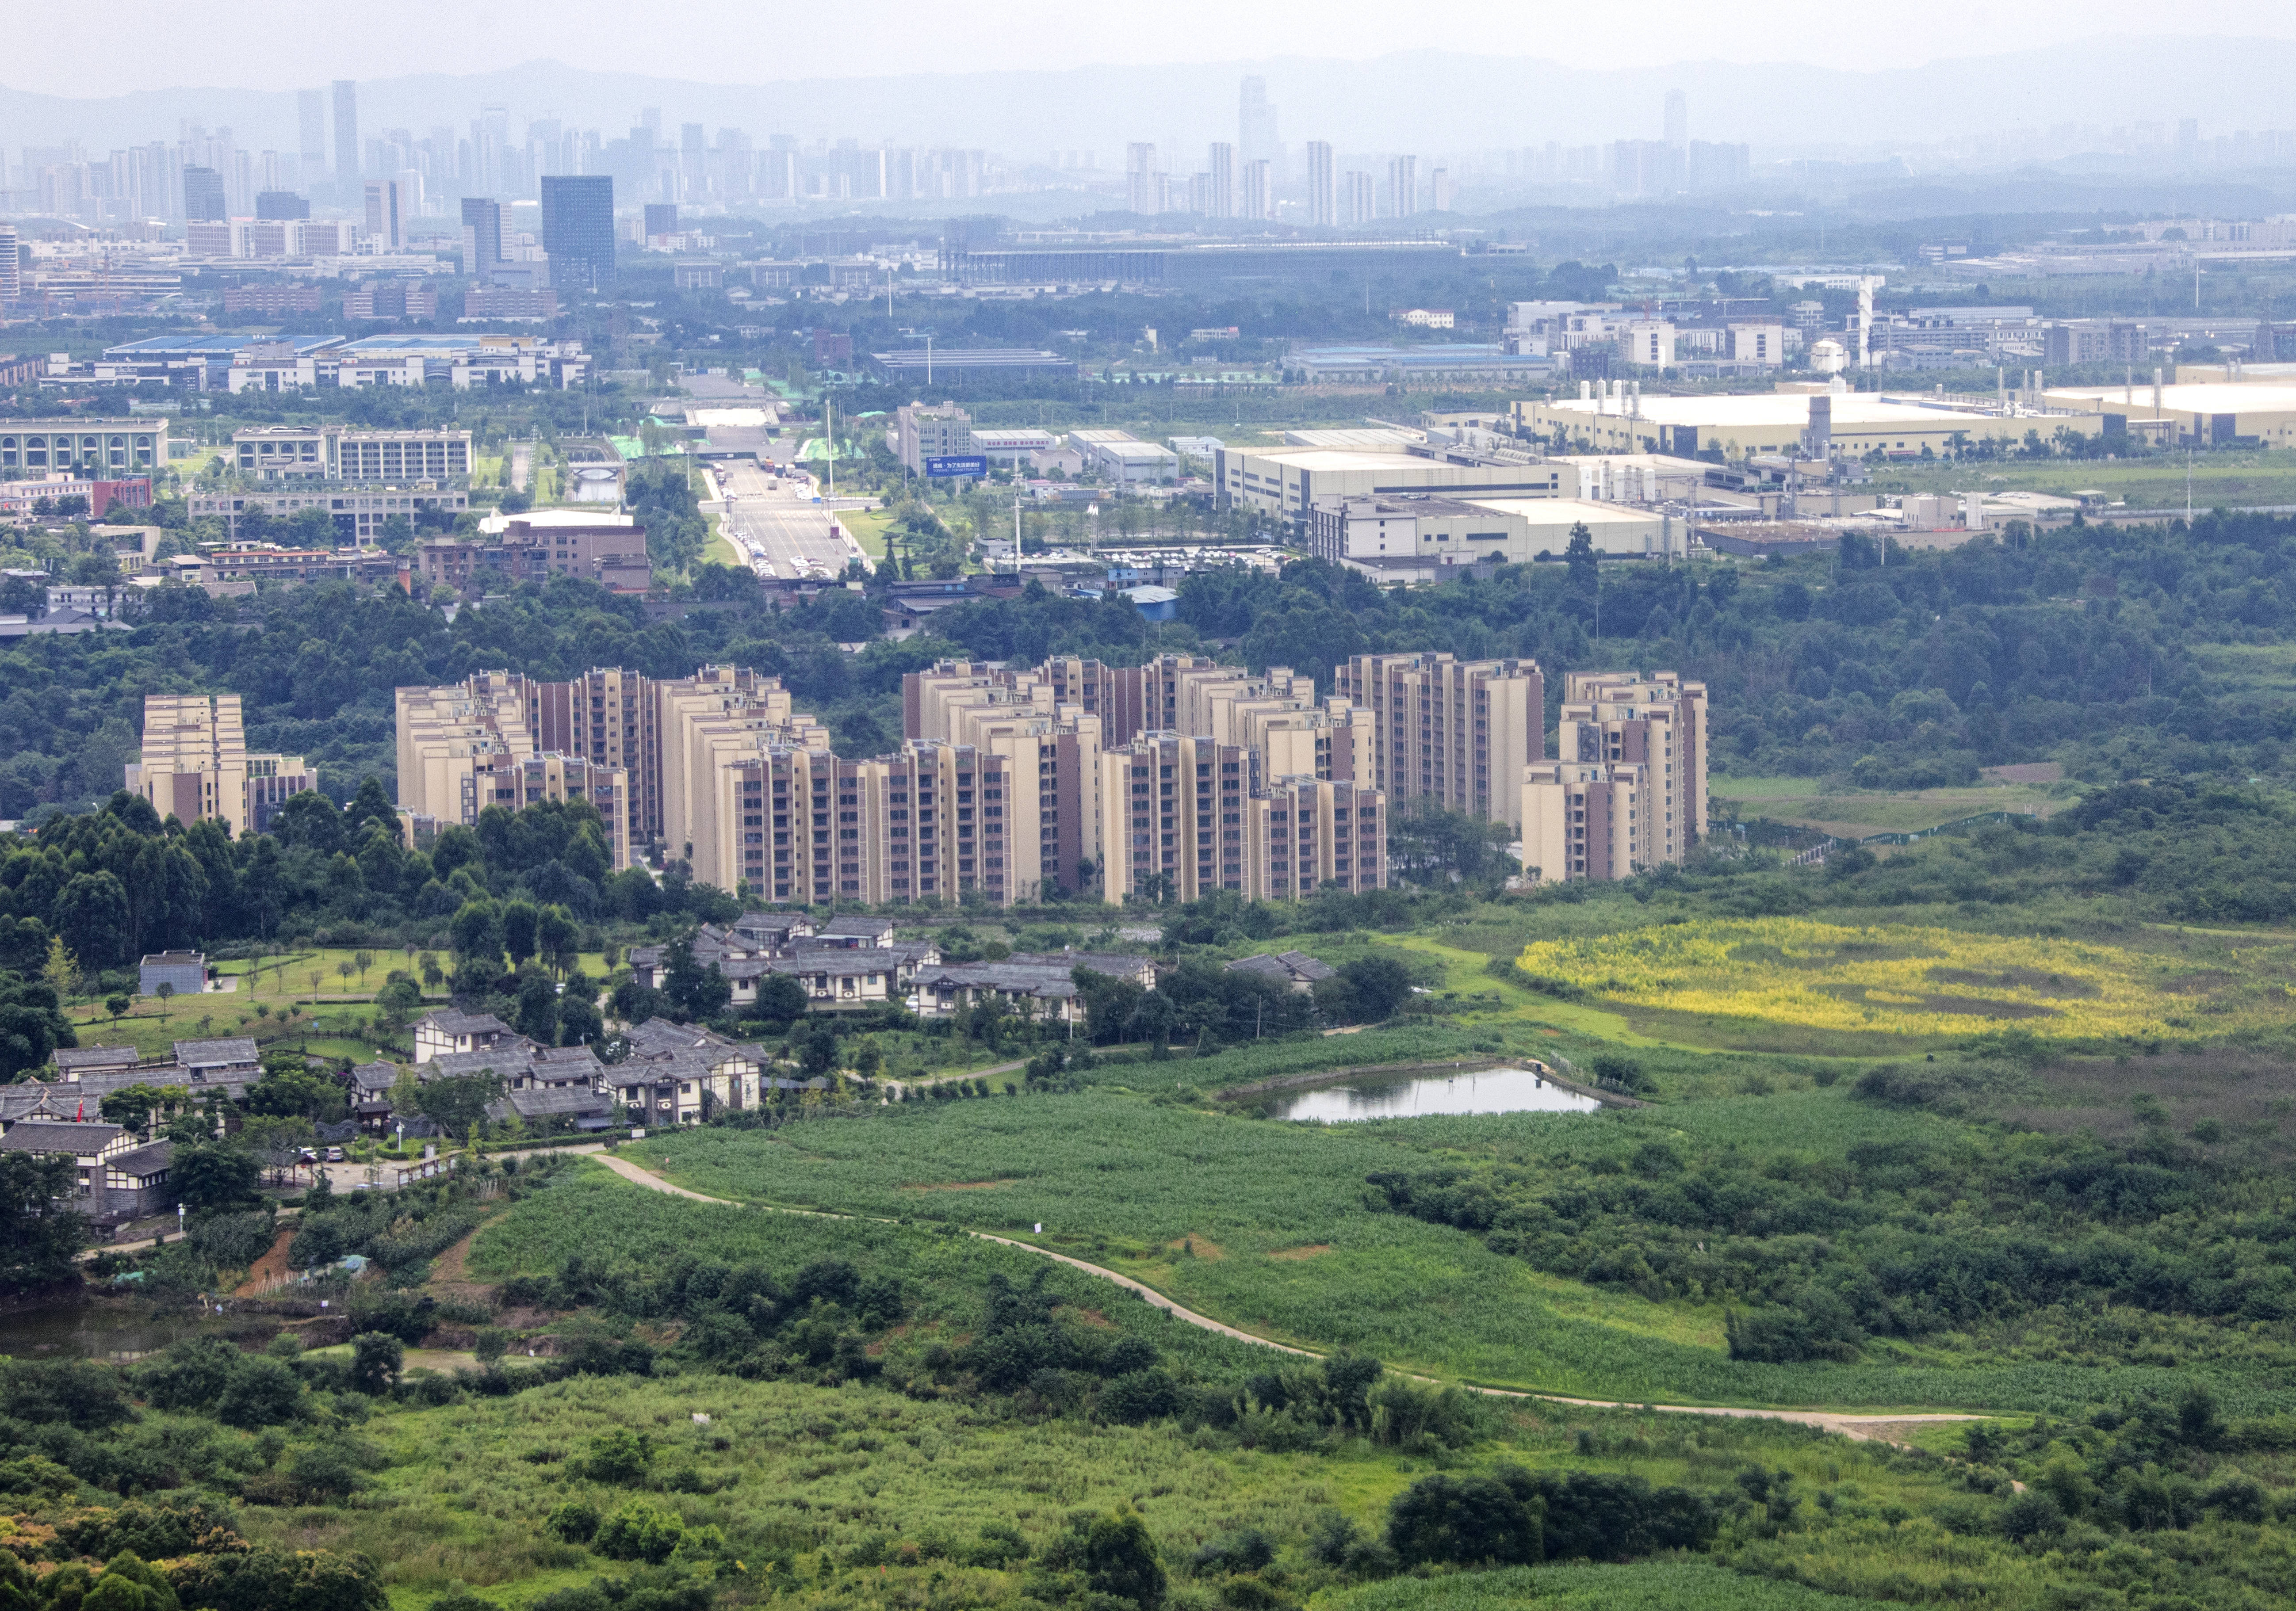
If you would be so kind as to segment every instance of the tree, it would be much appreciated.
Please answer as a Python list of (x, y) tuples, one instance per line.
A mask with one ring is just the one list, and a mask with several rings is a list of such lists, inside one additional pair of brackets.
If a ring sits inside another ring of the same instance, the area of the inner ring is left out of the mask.
[(562, 977), (574, 968), (580, 931), (564, 905), (552, 904), (542, 908), (537, 923), (536, 942), (537, 952), (546, 964)]
[(350, 1378), (353, 1387), (375, 1397), (389, 1393), (397, 1383), (404, 1361), (404, 1345), (398, 1337), (387, 1333), (369, 1332), (354, 1337)]
[(114, 994), (105, 997), (105, 1006), (114, 1024), (127, 1011), (132, 1004), (131, 998), (124, 994)]
[(169, 1167), (169, 1182), (180, 1201), (193, 1212), (224, 1211), (253, 1204), (258, 1168), (253, 1157), (237, 1149), (213, 1144), (177, 1146)]
[(173, 1112), (184, 1100), (181, 1092), (139, 1083), (108, 1092), (101, 1100), (99, 1110), (103, 1120), (143, 1133), (154, 1112)]
[(161, 1003), (163, 1022), (168, 1018), (168, 1005), (176, 992), (174, 984), (163, 980), (157, 987), (155, 994)]
[(693, 956), (690, 937), (680, 936), (667, 946), (661, 993), (681, 1021), (715, 1017), (724, 1012), (731, 1000), (731, 985), (715, 962), (702, 969)]
[(68, 1003), (79, 987), (81, 970), (78, 961), (59, 936), (51, 937), (41, 968), (41, 977), (54, 993), (59, 1002)]
[(360, 950), (355, 953), (353, 959), (362, 986), (368, 972), (375, 962), (375, 956), (371, 951)]
[(511, 964), (515, 969), (536, 954), (540, 913), (532, 903), (522, 900), (514, 900), (505, 904), (500, 911), (500, 926), (504, 948), (508, 953)]
[(63, 1016), (57, 994), (45, 980), (23, 980), (0, 972), (0, 1082), (45, 1064), (56, 1048), (74, 1046), (77, 1039), (69, 1020)]
[(346, 960), (338, 962), (335, 969), (339, 977), (343, 981), (344, 990), (348, 993), (350, 979), (355, 970), (351, 961)]
[(7, 1231), (0, 1239), (0, 1293), (15, 1294), (35, 1290), (73, 1277), (75, 1256), (86, 1242), (86, 1221), (69, 1206), (77, 1190), (77, 1169), (69, 1157), (19, 1152), (0, 1153), (0, 1220)]
[(1128, 1508), (1095, 1516), (1072, 1516), (1064, 1532), (1047, 1547), (1045, 1563), (1054, 1570), (1082, 1574), (1091, 1592), (1132, 1602), (1143, 1611), (1157, 1611), (1166, 1597), (1167, 1579), (1153, 1540), (1138, 1513)]
[(275, 1062), (248, 1090), (246, 1100), (250, 1113), (258, 1116), (332, 1119), (341, 1112), (345, 1102), (343, 1088), (333, 1079), (312, 1071), (299, 1054), (290, 1054), (292, 1061), (279, 1059), (275, 1052)]
[(756, 999), (751, 1010), (755, 1017), (772, 1022), (786, 1024), (804, 1016), (808, 1010), (809, 1002), (804, 987), (790, 976), (776, 973), (765, 975), (759, 981)]
[(476, 898), (467, 902), (456, 911), (449, 924), (450, 943), (457, 959), (498, 960), (503, 949), (499, 914), (493, 901)]
[(521, 976), (517, 994), (516, 1026), (518, 1032), (542, 1045), (556, 1044), (559, 1019), (558, 987), (545, 972), (532, 969)]
[(474, 1075), (441, 1078), (422, 1084), (416, 1099), (417, 1108), (455, 1138), (466, 1138), (484, 1116), (485, 1107), (502, 1097), (504, 1082), (490, 1070)]

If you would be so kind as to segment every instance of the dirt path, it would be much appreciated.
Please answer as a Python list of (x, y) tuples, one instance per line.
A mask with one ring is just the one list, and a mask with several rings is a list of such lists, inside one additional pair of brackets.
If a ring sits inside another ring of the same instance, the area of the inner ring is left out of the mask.
[[(1678, 1405), (1594, 1400), (1476, 1386), (1467, 1390), (1495, 1396), (1533, 1400), (1575, 1407), (1636, 1410), (1744, 1419), (1772, 1419), (1811, 1426), (1853, 1439), (1911, 1446), (1908, 1438), (1890, 1434), (1919, 1425), (1988, 1419), (1988, 1416), (1965, 1413), (1899, 1413), (1860, 1415), (1830, 1411), (1717, 1406)], [(1185, 1323), (1236, 1340), (1303, 1357), (1322, 1357), (1316, 1351), (1277, 1343), (1189, 1310), (1142, 1282), (1109, 1269), (1027, 1242), (978, 1231), (966, 1231), (968, 1236), (1044, 1256), (1122, 1288)], [(645, 1188), (694, 1201), (739, 1208), (750, 1206), (683, 1189), (611, 1153), (598, 1153), (597, 1160), (623, 1178)], [(859, 1217), (816, 1211), (767, 1209), (770, 1212), (809, 1213), (818, 1217)]]
[(272, 1247), (250, 1266), (246, 1279), (231, 1296), (237, 1297), (251, 1297), (260, 1295), (268, 1284), (281, 1280), (291, 1273), (287, 1254), (296, 1231), (292, 1225), (280, 1229)]

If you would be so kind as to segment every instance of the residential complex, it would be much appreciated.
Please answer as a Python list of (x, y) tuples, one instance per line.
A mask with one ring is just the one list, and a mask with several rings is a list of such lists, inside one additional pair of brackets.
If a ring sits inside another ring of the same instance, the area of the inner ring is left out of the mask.
[(1168, 657), (1140, 667), (1056, 659), (1030, 670), (947, 661), (904, 679), (905, 742), (898, 752), (859, 760), (835, 755), (825, 729), (794, 707), (778, 680), (740, 668), (706, 666), (688, 679), (659, 679), (603, 667), (566, 683), (488, 671), (450, 686), (398, 690), (398, 789), (402, 813), (415, 842), (451, 823), (472, 824), (488, 806), (588, 797), (605, 817), (618, 868), (651, 845), (687, 862), (695, 879), (776, 904), (900, 903), (974, 895), (999, 905), (1097, 889), (1108, 900), (1166, 886), (1189, 893), (1226, 887), (1252, 898), (1293, 898), (1324, 887), (1374, 888), (1384, 882), (1386, 818), (1368, 713), (1345, 699), (1316, 700), (1309, 682), (1279, 667), (1259, 676), (1193, 657)]
[(246, 748), (240, 695), (147, 695), (140, 759), (126, 767), (125, 788), (150, 802), (163, 820), (171, 815), (187, 825), (208, 817), (222, 822), (234, 838), (245, 831), (265, 832), (277, 809), (294, 794), (319, 788), (317, 774), (302, 757), (250, 752)]

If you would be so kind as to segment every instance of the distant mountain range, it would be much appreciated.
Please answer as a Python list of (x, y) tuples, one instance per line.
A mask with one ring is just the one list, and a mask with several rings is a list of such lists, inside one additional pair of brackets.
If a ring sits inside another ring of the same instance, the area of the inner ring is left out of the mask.
[[(1054, 149), (1094, 151), (1103, 167), (1120, 168), (1125, 142), (1148, 139), (1176, 147), (1164, 159), (1177, 172), (1197, 167), (1205, 140), (1234, 138), (1239, 78), (1264, 75), (1288, 146), (1328, 138), (1344, 153), (1408, 151), (1430, 154), (1660, 135), (1664, 94), (1687, 92), (1692, 138), (1751, 142), (1762, 154), (1864, 153), (2010, 128), (2202, 119), (2203, 135), (2296, 123), (2285, 86), (2296, 78), (2296, 43), (2264, 39), (2103, 37), (2044, 49), (1857, 72), (1783, 62), (1750, 65), (1708, 61), (1597, 70), (1483, 53), (1415, 50), (1359, 61), (1300, 57), (1207, 65), (1088, 68), (712, 85), (536, 61), (468, 75), (422, 74), (361, 83), (361, 131), (467, 125), (485, 103), (508, 106), (514, 131), (545, 115), (619, 135), (657, 106), (670, 140), (682, 122), (742, 128), (756, 140), (775, 134), (891, 143), (987, 147), (1011, 159), (1045, 160)], [(186, 87), (79, 100), (0, 86), (0, 145), (49, 145), (77, 138), (94, 152), (176, 135), (184, 121), (231, 127), (242, 148), (293, 151), (297, 143), (295, 91)]]

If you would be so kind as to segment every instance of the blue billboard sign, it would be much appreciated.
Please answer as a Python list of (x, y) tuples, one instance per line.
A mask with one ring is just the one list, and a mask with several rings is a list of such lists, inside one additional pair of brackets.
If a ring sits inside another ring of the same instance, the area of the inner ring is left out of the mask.
[(930, 478), (986, 478), (989, 462), (985, 455), (947, 456), (929, 456), (924, 459), (925, 473)]

